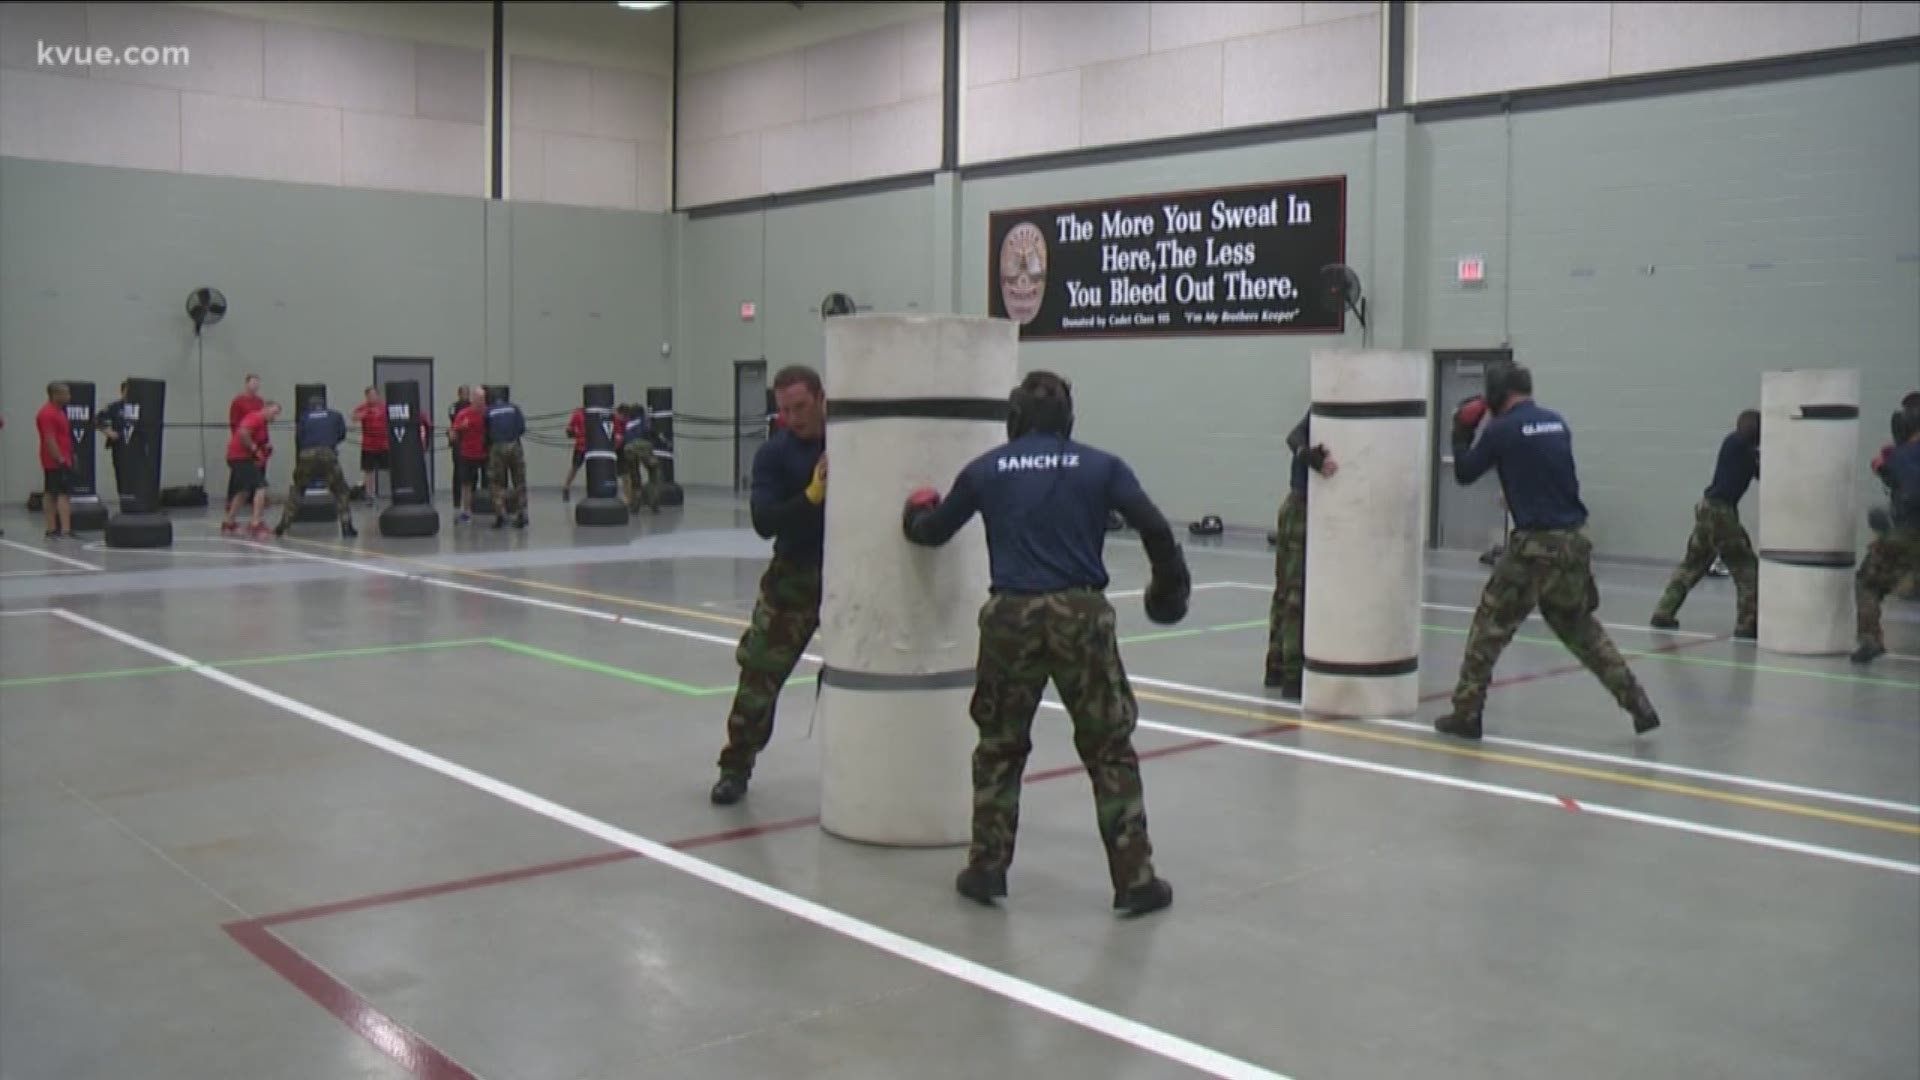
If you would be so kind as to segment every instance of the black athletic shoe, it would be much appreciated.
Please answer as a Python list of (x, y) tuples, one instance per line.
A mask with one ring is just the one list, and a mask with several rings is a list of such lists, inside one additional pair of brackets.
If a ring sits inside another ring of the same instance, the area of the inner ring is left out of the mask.
[(344, 521), (341, 526), (341, 534), (343, 538), (357, 538), (358, 534), (357, 530), (351, 521)]
[(1861, 643), (1850, 656), (1850, 662), (1857, 664), (1867, 664), (1877, 657), (1886, 653), (1884, 646), (1872, 643)]
[(497, 517), (492, 527), (497, 530), (505, 527), (506, 521), (505, 517)]
[(1676, 617), (1656, 614), (1650, 618), (1650, 625), (1655, 628), (1666, 630), (1677, 630), (1680, 625)]
[(747, 778), (736, 774), (723, 774), (711, 789), (710, 800), (715, 805), (732, 805), (739, 802), (747, 792)]
[(1115, 894), (1113, 908), (1131, 917), (1146, 915), (1169, 907), (1174, 899), (1171, 885), (1166, 881), (1157, 877), (1148, 883)]
[(1637, 734), (1644, 734), (1661, 727), (1661, 721), (1657, 713), (1649, 703), (1631, 711), (1634, 729)]
[(1732, 635), (1735, 640), (1750, 641), (1757, 641), (1757, 625), (1753, 627), (1736, 628)]
[(1005, 871), (991, 871), (970, 866), (960, 872), (955, 881), (956, 891), (962, 896), (981, 904), (991, 906), (995, 898), (1003, 898), (1008, 894)]
[(1437, 732), (1465, 739), (1476, 740), (1480, 739), (1482, 734), (1481, 716), (1477, 713), (1465, 718), (1451, 712), (1436, 719), (1433, 726)]
[(276, 525), (274, 532), (277, 539), (283, 537), (288, 530), (288, 525), (284, 523)]
[(529, 517), (524, 511), (517, 516), (515, 523), (515, 528), (524, 529), (529, 525)]

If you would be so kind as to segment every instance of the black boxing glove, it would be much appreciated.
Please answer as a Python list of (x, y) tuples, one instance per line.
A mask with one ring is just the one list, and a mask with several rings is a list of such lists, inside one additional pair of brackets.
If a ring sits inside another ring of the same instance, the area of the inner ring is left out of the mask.
[(1176, 552), (1176, 557), (1164, 566), (1156, 566), (1151, 580), (1143, 596), (1145, 610), (1150, 620), (1161, 625), (1172, 625), (1181, 622), (1187, 616), (1191, 592), (1191, 578), (1183, 558)]

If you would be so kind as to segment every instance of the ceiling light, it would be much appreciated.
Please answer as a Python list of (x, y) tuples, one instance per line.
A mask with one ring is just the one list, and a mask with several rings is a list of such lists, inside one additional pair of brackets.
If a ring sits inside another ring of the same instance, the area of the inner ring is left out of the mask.
[(640, 11), (650, 11), (669, 6), (670, 0), (616, 0), (618, 7), (629, 10)]

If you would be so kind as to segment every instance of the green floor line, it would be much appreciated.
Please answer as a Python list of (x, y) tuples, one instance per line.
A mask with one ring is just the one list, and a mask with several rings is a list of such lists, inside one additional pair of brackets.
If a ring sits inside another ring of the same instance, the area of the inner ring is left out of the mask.
[(1117, 640), (1121, 644), (1135, 644), (1198, 636), (1211, 633), (1243, 630), (1257, 628), (1266, 628), (1269, 624), (1267, 620), (1260, 620), (1188, 629), (1157, 632), (1122, 637)]
[(504, 639), (489, 639), (489, 644), (511, 652), (581, 670), (588, 671), (686, 696), (705, 696), (719, 691), (700, 688), (673, 680), (634, 671)]
[[(285, 664), (312, 661), (381, 655), (487, 644), (490, 639), (463, 639), (457, 640), (359, 648), (295, 654), (288, 654), (207, 662), (200, 666), (220, 669)], [(162, 665), (57, 675), (26, 677), (0, 680), (0, 689), (89, 681), (109, 680), (149, 675), (183, 672), (191, 669), (175, 665)]]

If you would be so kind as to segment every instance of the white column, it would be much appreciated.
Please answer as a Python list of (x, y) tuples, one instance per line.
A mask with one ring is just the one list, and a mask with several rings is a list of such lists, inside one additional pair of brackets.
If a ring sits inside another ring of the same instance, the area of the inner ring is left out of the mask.
[(945, 493), (966, 463), (1005, 441), (1006, 399), (1018, 379), (1016, 326), (1007, 320), (952, 316), (855, 316), (826, 320), (827, 453), (829, 468), (820, 648), (824, 661), (817, 704), (822, 736), (822, 827), (834, 836), (878, 844), (927, 846), (965, 843), (969, 839), (972, 800), (971, 757), (977, 735), (968, 714), (977, 655), (977, 615), (990, 585), (984, 528), (978, 517), (941, 549), (911, 545), (902, 533), (902, 508), (910, 490), (927, 485)]
[(1859, 374), (1853, 370), (1797, 370), (1765, 373), (1762, 380), (1762, 468), (1759, 484), (1759, 645), (1763, 650), (1796, 655), (1838, 655), (1854, 647), (1854, 581), (1858, 508), (1859, 432)]
[(1312, 410), (1308, 446), (1325, 445), (1338, 467), (1332, 478), (1309, 474), (1306, 584), (1304, 614), (1303, 711), (1335, 717), (1409, 717), (1418, 712), (1425, 513), (1430, 474), (1429, 395), (1434, 370), (1430, 352), (1332, 349), (1315, 351), (1311, 363)]

